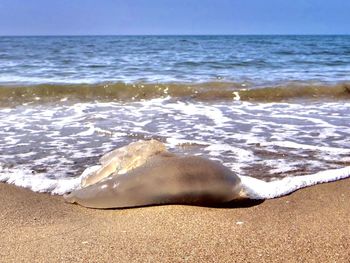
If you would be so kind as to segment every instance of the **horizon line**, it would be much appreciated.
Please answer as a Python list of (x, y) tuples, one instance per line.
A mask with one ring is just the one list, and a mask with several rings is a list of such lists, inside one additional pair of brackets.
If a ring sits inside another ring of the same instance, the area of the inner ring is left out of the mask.
[(133, 36), (138, 37), (138, 36), (142, 37), (155, 36), (350, 36), (350, 33), (326, 33), (322, 34), (316, 33), (304, 34), (292, 34), (288, 33), (284, 34), (279, 33), (263, 34), (244, 34), (246, 33), (238, 34), (212, 34), (207, 34), (18, 34), (8, 35), (4, 34), (4, 35), (0, 34), (0, 37), (83, 37), (112, 36), (131, 37)]

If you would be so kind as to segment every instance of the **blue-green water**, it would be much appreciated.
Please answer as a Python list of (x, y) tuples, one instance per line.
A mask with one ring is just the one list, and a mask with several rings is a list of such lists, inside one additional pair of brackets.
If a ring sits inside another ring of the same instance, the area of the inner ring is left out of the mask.
[(0, 37), (0, 83), (75, 83), (122, 82), (204, 82), (221, 80), (231, 82), (249, 82), (257, 85), (266, 84), (278, 84), (294, 81), (303, 81), (336, 82), (349, 80), (350, 66), (350, 36), (95, 36), (77, 37)]

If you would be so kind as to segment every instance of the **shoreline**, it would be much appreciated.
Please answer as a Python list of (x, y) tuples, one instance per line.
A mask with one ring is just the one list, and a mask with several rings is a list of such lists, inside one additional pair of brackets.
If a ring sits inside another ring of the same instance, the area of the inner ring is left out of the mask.
[(222, 207), (208, 207), (172, 205), (115, 210), (95, 210), (65, 203), (62, 197), (37, 193), (10, 185), (0, 183), (1, 212), (0, 219), (0, 255), (3, 262), (43, 262), (47, 261), (52, 262), (154, 262), (276, 262), (347, 262), (350, 256), (350, 178), (338, 181), (314, 186), (299, 190), (287, 196), (258, 203), (251, 203), (247, 205), (235, 204)]

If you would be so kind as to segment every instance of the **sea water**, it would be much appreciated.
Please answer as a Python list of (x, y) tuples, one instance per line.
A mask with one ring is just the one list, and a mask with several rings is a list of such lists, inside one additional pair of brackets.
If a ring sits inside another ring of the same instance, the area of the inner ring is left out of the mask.
[(246, 175), (268, 181), (350, 166), (350, 36), (81, 36), (59, 36), (53, 37), (0, 37), (0, 180), (43, 192), (64, 193), (76, 186), (77, 179), (84, 169), (97, 163), (100, 156), (109, 151), (135, 141), (154, 138), (164, 142), (171, 151), (181, 154), (199, 155), (221, 162), (239, 175)]

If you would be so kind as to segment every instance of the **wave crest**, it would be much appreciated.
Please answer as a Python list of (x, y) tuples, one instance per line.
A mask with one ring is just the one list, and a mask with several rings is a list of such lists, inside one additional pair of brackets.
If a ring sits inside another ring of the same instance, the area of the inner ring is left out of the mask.
[(164, 97), (171, 97), (185, 100), (190, 99), (204, 101), (209, 101), (222, 100), (226, 101), (239, 99), (245, 101), (278, 102), (296, 99), (326, 99), (331, 100), (346, 99), (350, 99), (350, 83), (343, 83), (332, 85), (320, 85), (303, 83), (299, 84), (290, 84), (267, 87), (253, 87), (245, 83), (223, 82), (209, 82), (197, 84), (174, 83), (164, 84), (137, 83), (132, 84), (120, 82), (116, 83), (84, 84), (62, 84), (18, 85), (14, 85), (0, 86), (0, 105), (5, 106), (12, 104), (20, 104), (26, 102), (50, 102), (70, 100), (79, 101), (92, 101), (96, 100), (109, 101), (118, 101), (145, 100)]

